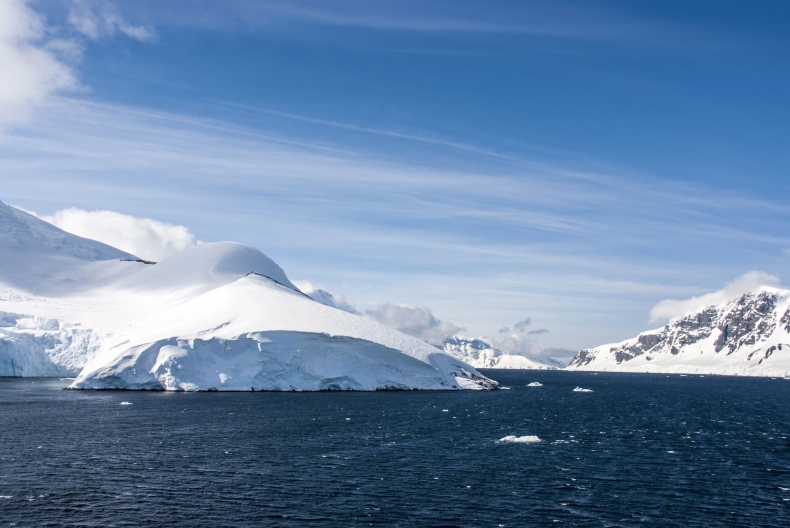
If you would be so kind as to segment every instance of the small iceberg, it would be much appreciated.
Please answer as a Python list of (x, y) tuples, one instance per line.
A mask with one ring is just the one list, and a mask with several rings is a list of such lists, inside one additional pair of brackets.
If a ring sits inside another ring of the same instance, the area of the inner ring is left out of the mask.
[(593, 390), (579, 387), (580, 386), (578, 386), (573, 389), (573, 392), (593, 392)]
[(131, 402), (123, 401), (119, 403), (121, 404), (119, 405), (134, 405)]
[(538, 443), (542, 441), (539, 437), (532, 435), (522, 436), (518, 437), (514, 435), (509, 435), (498, 440), (497, 443)]
[(527, 385), (529, 387), (542, 387), (543, 385), (542, 383), (538, 382), (532, 382)]

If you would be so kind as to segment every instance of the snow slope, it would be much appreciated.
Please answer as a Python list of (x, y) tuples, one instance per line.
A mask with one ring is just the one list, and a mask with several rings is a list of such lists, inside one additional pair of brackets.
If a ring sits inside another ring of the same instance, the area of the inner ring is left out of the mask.
[(447, 354), (460, 359), (477, 368), (520, 369), (554, 370), (561, 367), (557, 364), (549, 365), (539, 359), (505, 353), (482, 339), (471, 338), (460, 336), (451, 336), (444, 340), (441, 347)]
[(714, 374), (731, 375), (783, 377), (790, 376), (790, 291), (766, 287), (745, 295), (734, 301), (716, 306), (709, 306), (697, 312), (673, 321), (661, 328), (643, 333), (632, 339), (617, 343), (580, 351), (569, 365), (569, 370)]
[(18, 288), (31, 293), (40, 293), (46, 288), (50, 293), (68, 281), (74, 270), (87, 262), (104, 261), (114, 259), (137, 259), (133, 256), (105, 244), (68, 233), (29, 214), (0, 202), (0, 281), (7, 287)]
[(155, 264), (145, 262), (103, 244), (73, 236), (0, 202), (0, 361), (0, 375), (37, 376), (79, 374), (71, 388), (101, 388), (195, 390), (474, 389), (498, 387), (472, 367), (423, 342), (359, 316), (316, 302), (297, 290), (279, 266), (253, 247), (227, 242), (198, 245)]

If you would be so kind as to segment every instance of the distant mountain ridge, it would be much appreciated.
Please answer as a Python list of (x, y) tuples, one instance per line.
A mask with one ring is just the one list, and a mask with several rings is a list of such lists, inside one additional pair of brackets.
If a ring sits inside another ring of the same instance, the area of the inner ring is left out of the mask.
[(519, 369), (551, 370), (565, 367), (562, 362), (554, 358), (547, 358), (529, 357), (520, 355), (508, 354), (498, 349), (483, 339), (465, 337), (456, 335), (446, 338), (440, 347), (443, 351), (468, 363), (476, 368)]
[(615, 344), (609, 344), (580, 351), (574, 358), (568, 368), (572, 370), (590, 370), (635, 372), (698, 373), (790, 377), (790, 290), (764, 287), (757, 291), (745, 294), (734, 301), (706, 308), (672, 321), (661, 328), (643, 333), (634, 338)]

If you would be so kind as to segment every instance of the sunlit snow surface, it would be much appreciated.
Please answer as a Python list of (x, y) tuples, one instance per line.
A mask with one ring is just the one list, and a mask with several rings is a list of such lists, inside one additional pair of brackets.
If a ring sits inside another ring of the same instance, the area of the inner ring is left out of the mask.
[(574, 358), (568, 368), (572, 370), (729, 375), (783, 377), (790, 376), (790, 291), (768, 287), (763, 287), (731, 302), (707, 307), (672, 321), (661, 328), (645, 332), (634, 338), (618, 343), (604, 345), (580, 351)]
[(65, 233), (44, 222), (0, 203), (0, 245), (4, 256), (0, 265), (0, 376), (78, 376), (71, 388), (185, 390), (366, 390), (421, 389), (445, 390), (495, 388), (497, 384), (480, 375), (474, 368), (425, 343), (368, 319), (316, 302), (297, 290), (277, 264), (254, 248), (230, 242), (197, 245), (156, 264), (144, 262), (108, 246)]

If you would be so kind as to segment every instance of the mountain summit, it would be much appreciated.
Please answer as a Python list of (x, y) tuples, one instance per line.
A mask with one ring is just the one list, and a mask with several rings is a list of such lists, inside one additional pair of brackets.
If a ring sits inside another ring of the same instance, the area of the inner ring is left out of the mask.
[(96, 389), (214, 390), (299, 390), (490, 389), (498, 386), (469, 365), (421, 341), (368, 319), (316, 302), (298, 290), (274, 261), (253, 247), (231, 242), (200, 244), (157, 263), (146, 262), (104, 244), (69, 234), (28, 214), (0, 202), (0, 376), (78, 376), (71, 388)]
[(73, 272), (74, 268), (90, 262), (118, 259), (136, 260), (137, 257), (97, 241), (88, 239), (66, 232), (30, 214), (10, 206), (0, 201), (0, 279), (0, 283), (30, 291), (42, 291)]
[(580, 351), (574, 358), (568, 368), (572, 370), (720, 374), (754, 376), (790, 376), (790, 290), (763, 287), (757, 291), (745, 294), (733, 302), (708, 307), (670, 322), (661, 328), (643, 333), (634, 338), (622, 342)]

